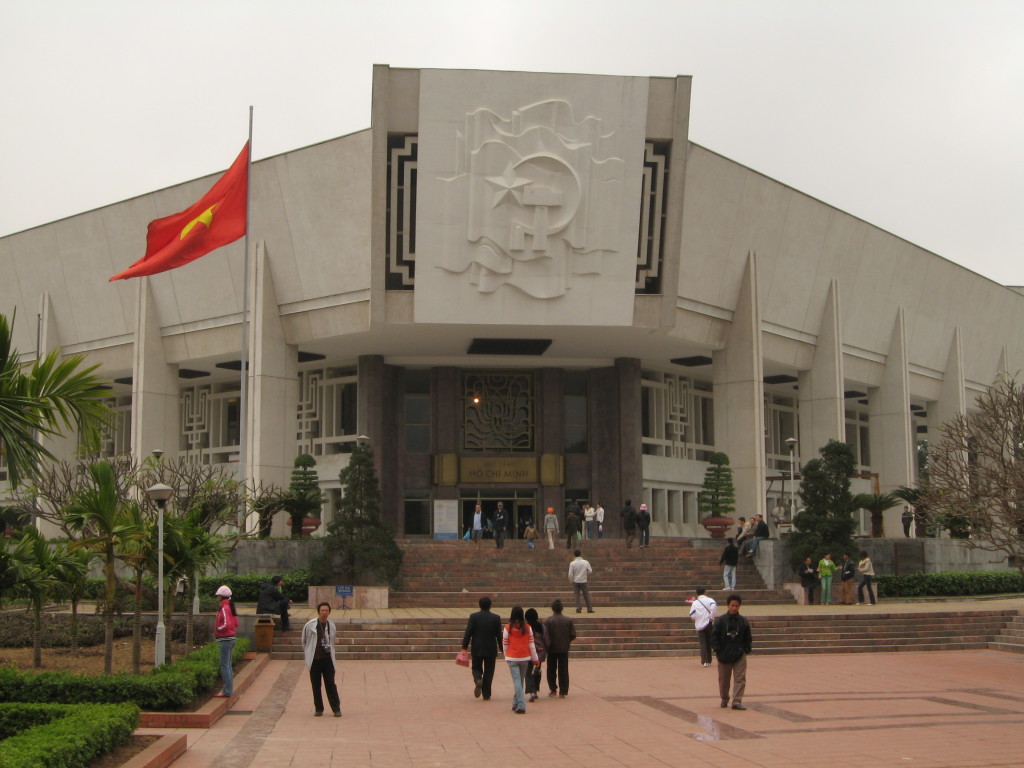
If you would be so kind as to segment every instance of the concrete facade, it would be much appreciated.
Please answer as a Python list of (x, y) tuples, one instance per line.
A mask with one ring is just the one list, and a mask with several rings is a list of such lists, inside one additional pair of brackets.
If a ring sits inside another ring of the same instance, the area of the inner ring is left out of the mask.
[[(156, 447), (206, 463), (238, 463), (240, 420), (247, 422), (247, 478), (285, 485), (296, 454), (313, 453), (325, 492), (337, 495), (337, 475), (358, 435), (370, 437), (381, 478), (385, 515), (406, 535), (440, 534), (433, 513), (435, 502), (457, 502), (460, 523), (478, 498), (488, 512), (503, 498), (519, 519), (579, 497), (603, 503), (609, 535), (618, 535), (618, 511), (626, 497), (652, 506), (654, 535), (701, 536), (696, 500), (710, 452), (728, 453), (736, 479), (737, 514), (753, 514), (791, 505), (789, 436), (799, 438), (794, 464), (810, 460), (829, 438), (849, 441), (864, 475), (855, 492), (916, 483), (920, 441), (936, 439), (940, 423), (965, 410), (1001, 370), (1016, 371), (1024, 361), (1024, 296), (689, 141), (690, 79), (378, 68), (374, 70), (373, 123), (370, 129), (256, 162), (252, 168), (251, 273), (244, 277), (242, 240), (177, 270), (132, 281), (106, 282), (143, 253), (146, 224), (198, 200), (216, 177), (195, 180), (0, 239), (0, 312), (17, 313), (16, 344), (28, 360), (35, 355), (37, 314), (45, 347), (83, 354), (114, 380), (119, 421), (104, 450), (146, 456)], [(247, 415), (239, 412), (242, 295), (246, 278), (251, 289)], [(53, 446), (61, 457), (73, 455), (72, 438)], [(886, 520), (889, 532), (901, 531), (896, 508)]]

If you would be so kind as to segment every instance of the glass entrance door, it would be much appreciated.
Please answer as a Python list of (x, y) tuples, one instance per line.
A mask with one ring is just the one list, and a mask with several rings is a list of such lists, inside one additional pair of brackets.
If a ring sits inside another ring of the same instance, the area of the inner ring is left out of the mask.
[(484, 521), (484, 538), (493, 539), (493, 517), (499, 500), (507, 511), (509, 520), (506, 538), (510, 539), (521, 538), (527, 520), (532, 520), (536, 523), (536, 504), (537, 492), (533, 489), (507, 489), (475, 488), (460, 490), (461, 517), (463, 526), (461, 533), (463, 536), (466, 530), (471, 530), (475, 505), (479, 503), (482, 509)]

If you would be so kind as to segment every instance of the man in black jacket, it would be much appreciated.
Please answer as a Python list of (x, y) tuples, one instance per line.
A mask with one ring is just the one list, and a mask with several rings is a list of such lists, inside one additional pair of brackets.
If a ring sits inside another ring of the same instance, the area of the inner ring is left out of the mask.
[(755, 518), (752, 528), (753, 534), (750, 541), (746, 547), (746, 553), (748, 557), (753, 558), (757, 553), (760, 542), (770, 538), (770, 534), (767, 522), (764, 520), (762, 515), (758, 514)]
[(284, 579), (280, 576), (274, 576), (271, 580), (263, 585), (258, 600), (257, 613), (280, 614), (282, 631), (290, 631), (288, 608), (291, 602), (279, 591)]
[(473, 695), (478, 698), (482, 695), (484, 700), (490, 700), (491, 690), (498, 652), (502, 644), (502, 629), (500, 617), (490, 611), (492, 600), (486, 596), (479, 599), (480, 610), (469, 617), (462, 644), (462, 650), (471, 650), (472, 662), (472, 672), (475, 686)]
[(556, 696), (556, 691), (561, 698), (567, 697), (569, 690), (569, 677), (568, 666), (570, 645), (577, 637), (573, 621), (563, 614), (563, 604), (558, 598), (551, 603), (552, 615), (544, 622), (545, 640), (547, 651), (547, 681), (549, 689), (549, 696)]
[(626, 541), (626, 548), (630, 549), (634, 540), (636, 535), (637, 517), (636, 510), (632, 507), (630, 499), (626, 499), (624, 508), (619, 512)]
[(738, 564), (739, 550), (735, 545), (733, 538), (726, 538), (727, 544), (721, 555), (719, 564), (723, 566), (723, 572), (724, 590), (736, 590), (736, 569)]
[(732, 706), (733, 710), (745, 710), (742, 700), (745, 691), (746, 657), (752, 650), (752, 634), (748, 620), (738, 612), (743, 599), (737, 594), (730, 594), (727, 600), (727, 613), (723, 616), (718, 617), (712, 625), (711, 644), (718, 661), (718, 673), (721, 708), (727, 708), (729, 704), (730, 677), (733, 683)]

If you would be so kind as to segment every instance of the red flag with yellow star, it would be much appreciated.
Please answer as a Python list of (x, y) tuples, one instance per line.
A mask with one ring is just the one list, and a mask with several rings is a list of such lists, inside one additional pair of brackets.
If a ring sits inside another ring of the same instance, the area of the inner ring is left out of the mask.
[(183, 211), (151, 222), (148, 228), (146, 255), (126, 270), (111, 277), (110, 281), (160, 273), (185, 265), (220, 247), (231, 243), (244, 236), (246, 229), (247, 192), (249, 159), (249, 146), (248, 141), (230, 168), (199, 201)]

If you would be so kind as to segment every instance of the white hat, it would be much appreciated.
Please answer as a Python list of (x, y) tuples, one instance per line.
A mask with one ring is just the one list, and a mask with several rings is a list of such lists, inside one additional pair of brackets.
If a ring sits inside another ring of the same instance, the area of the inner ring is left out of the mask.
[(228, 598), (232, 597), (232, 592), (230, 588), (225, 585), (221, 585), (216, 591), (216, 596)]

